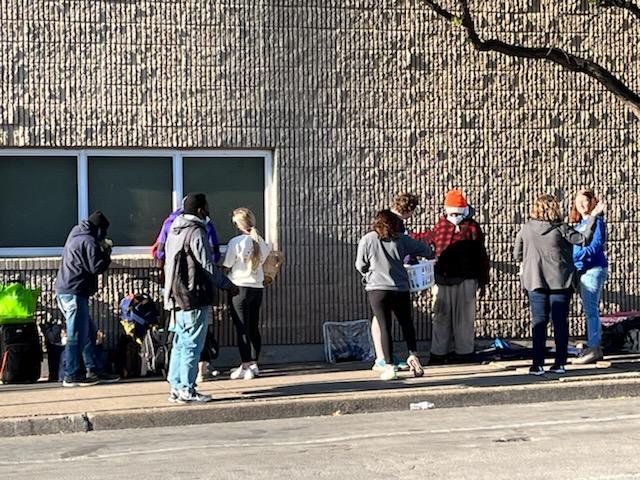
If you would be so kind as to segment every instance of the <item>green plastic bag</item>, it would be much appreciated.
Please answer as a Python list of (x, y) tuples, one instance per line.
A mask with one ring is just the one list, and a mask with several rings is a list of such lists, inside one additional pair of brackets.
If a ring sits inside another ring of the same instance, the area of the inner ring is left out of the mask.
[(37, 300), (40, 294), (40, 289), (29, 289), (19, 283), (14, 283), (7, 285), (0, 285), (0, 325), (5, 324), (27, 323), (34, 320), (36, 309)]

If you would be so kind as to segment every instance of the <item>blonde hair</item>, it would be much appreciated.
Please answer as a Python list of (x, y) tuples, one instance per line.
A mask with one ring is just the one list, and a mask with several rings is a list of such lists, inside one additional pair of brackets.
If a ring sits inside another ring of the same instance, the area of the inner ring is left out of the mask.
[(559, 204), (554, 196), (547, 194), (543, 194), (536, 199), (531, 209), (530, 216), (535, 219), (553, 222), (562, 221), (562, 215)]
[(256, 218), (252, 211), (247, 208), (241, 207), (243, 208), (238, 208), (233, 211), (232, 220), (236, 226), (248, 232), (253, 242), (253, 248), (249, 258), (249, 261), (252, 271), (256, 271), (260, 265), (261, 256), (260, 243), (263, 240), (256, 227)]

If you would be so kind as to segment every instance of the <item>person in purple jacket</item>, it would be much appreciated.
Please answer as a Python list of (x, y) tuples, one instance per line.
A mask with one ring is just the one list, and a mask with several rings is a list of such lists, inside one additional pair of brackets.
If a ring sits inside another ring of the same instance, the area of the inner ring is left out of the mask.
[[(587, 334), (587, 348), (583, 350), (581, 355), (572, 361), (573, 364), (583, 364), (594, 363), (603, 358), (603, 353), (601, 347), (602, 328), (599, 313), (600, 296), (608, 275), (608, 263), (605, 251), (605, 246), (607, 238), (606, 226), (603, 218), (598, 216), (593, 233), (593, 237), (588, 245), (584, 246), (573, 245), (573, 259), (579, 281), (579, 291), (586, 320)], [(582, 190), (577, 194), (569, 219), (573, 223), (577, 223), (575, 229), (580, 232), (585, 231), (587, 223), (586, 219), (599, 202), (592, 190)]]
[[(152, 248), (152, 256), (162, 265), (164, 264), (165, 254), (164, 250), (167, 237), (171, 226), (176, 218), (184, 212), (182, 205), (180, 208), (172, 212), (163, 222), (161, 229), (155, 242)], [(217, 264), (221, 257), (217, 233), (211, 219), (207, 218), (206, 228), (209, 242), (214, 254), (214, 260)]]

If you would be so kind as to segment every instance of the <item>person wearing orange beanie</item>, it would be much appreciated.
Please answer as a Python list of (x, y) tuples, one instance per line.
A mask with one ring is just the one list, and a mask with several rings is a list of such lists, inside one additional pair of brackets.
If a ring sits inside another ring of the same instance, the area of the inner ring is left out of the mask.
[(472, 361), (475, 353), (475, 334), (476, 298), (478, 288), (482, 297), (489, 280), (489, 260), (485, 245), (485, 236), (479, 224), (472, 217), (472, 212), (462, 192), (456, 188), (446, 193), (444, 204), (444, 213), (432, 229), (411, 236), (434, 247), (437, 260), (434, 268), (435, 278), (432, 336), (430, 364), (443, 363), (453, 359), (460, 361)]

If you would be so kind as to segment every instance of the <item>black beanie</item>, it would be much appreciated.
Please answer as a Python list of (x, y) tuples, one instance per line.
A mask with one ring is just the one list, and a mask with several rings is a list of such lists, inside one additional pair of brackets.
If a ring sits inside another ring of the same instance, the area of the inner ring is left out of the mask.
[(201, 193), (191, 193), (186, 196), (183, 203), (184, 213), (195, 215), (197, 215), (198, 209), (205, 209), (207, 204), (207, 200), (205, 194)]
[(88, 222), (94, 226), (98, 228), (108, 229), (110, 223), (103, 213), (99, 210), (92, 213), (88, 218)]

